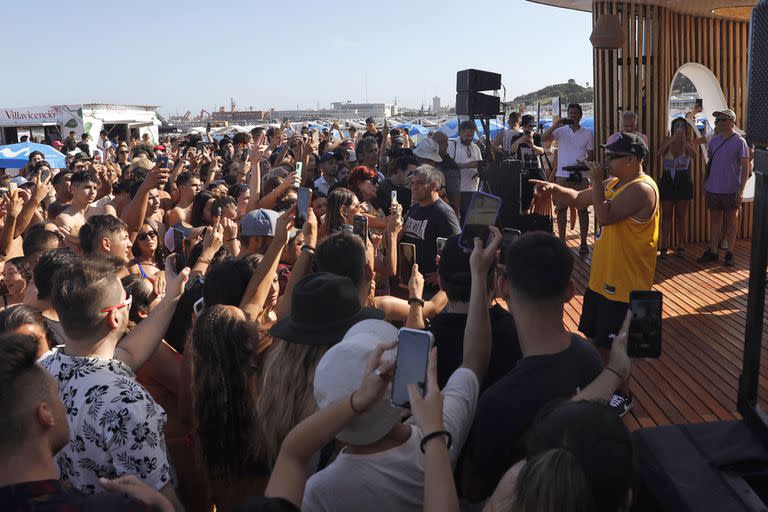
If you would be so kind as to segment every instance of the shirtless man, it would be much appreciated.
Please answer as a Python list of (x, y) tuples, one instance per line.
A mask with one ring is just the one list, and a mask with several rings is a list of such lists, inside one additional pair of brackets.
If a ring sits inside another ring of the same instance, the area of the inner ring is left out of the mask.
[(60, 214), (55, 219), (56, 225), (67, 235), (66, 240), (69, 247), (76, 247), (80, 229), (91, 216), (110, 214), (116, 216), (114, 208), (108, 204), (102, 207), (95, 207), (90, 204), (95, 200), (99, 187), (99, 179), (93, 171), (79, 171), (72, 174), (71, 181), (72, 203)]
[(201, 190), (202, 186), (199, 175), (186, 172), (182, 172), (176, 179), (176, 184), (179, 189), (179, 201), (176, 205), (166, 216), (166, 226), (173, 226), (180, 222), (185, 223), (191, 214), (191, 209), (194, 198)]

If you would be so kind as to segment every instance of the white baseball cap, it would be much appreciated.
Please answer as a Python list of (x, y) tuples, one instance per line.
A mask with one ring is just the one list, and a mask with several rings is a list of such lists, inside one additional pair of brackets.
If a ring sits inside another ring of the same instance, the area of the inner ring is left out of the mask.
[[(398, 329), (383, 320), (364, 320), (351, 327), (342, 340), (327, 351), (317, 365), (314, 380), (314, 393), (318, 408), (323, 409), (340, 400), (345, 399), (360, 387), (369, 358), (379, 344), (397, 341)], [(367, 445), (375, 442), (383, 437), (400, 421), (401, 409), (391, 403), (389, 392), (385, 392), (384, 396), (363, 413), (356, 416), (336, 437), (343, 442), (352, 445)], [(396, 349), (384, 353), (383, 359), (395, 361)]]

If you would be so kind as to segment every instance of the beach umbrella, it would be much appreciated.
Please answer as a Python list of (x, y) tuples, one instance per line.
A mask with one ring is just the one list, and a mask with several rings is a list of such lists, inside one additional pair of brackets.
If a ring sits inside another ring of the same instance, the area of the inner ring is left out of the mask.
[(48, 161), (53, 168), (66, 168), (65, 156), (50, 145), (27, 142), (15, 144), (0, 146), (0, 168), (21, 169), (28, 163), (30, 153), (34, 151), (38, 151), (42, 153), (46, 161)]
[(418, 124), (410, 123), (403, 123), (396, 125), (396, 128), (407, 130), (408, 134), (413, 137), (416, 136), (423, 136), (429, 134), (429, 129), (425, 128), (425, 127)]
[[(450, 138), (459, 138), (459, 131), (458, 129), (459, 123), (457, 118), (450, 118), (437, 130), (445, 134)], [(494, 138), (498, 133), (502, 132), (505, 128), (503, 124), (494, 119), (490, 119), (490, 137)], [(475, 139), (486, 136), (485, 135), (484, 129), (480, 120), (475, 120), (477, 130), (475, 135)]]

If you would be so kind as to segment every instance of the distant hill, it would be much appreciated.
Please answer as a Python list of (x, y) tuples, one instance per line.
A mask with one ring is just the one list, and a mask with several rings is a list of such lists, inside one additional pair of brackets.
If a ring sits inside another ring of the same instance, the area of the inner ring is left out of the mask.
[(588, 103), (594, 101), (594, 91), (593, 87), (583, 87), (574, 82), (576, 81), (572, 79), (565, 83), (551, 85), (530, 93), (516, 97), (513, 101), (529, 104), (539, 103), (548, 103), (552, 97), (561, 97), (564, 103)]

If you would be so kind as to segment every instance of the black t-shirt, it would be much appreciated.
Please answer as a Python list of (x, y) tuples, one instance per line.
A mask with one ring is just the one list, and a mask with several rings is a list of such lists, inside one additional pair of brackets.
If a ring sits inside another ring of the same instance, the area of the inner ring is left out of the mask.
[(404, 220), (403, 236), (401, 242), (414, 244), (416, 248), (416, 262), (419, 267), (419, 272), (424, 275), (436, 271), (436, 238), (441, 237), (447, 238), (457, 234), (462, 230), (455, 213), (451, 207), (441, 199), (439, 199), (428, 206), (424, 207), (418, 204), (413, 204)]
[[(492, 334), (492, 348), (490, 364), (484, 380), (481, 386), (481, 391), (487, 389), (512, 370), (522, 356), (513, 315), (498, 304), (489, 309)], [(452, 373), (461, 366), (463, 358), (463, 341), (467, 318), (467, 314), (441, 312), (433, 319), (428, 329), (434, 336), (439, 355), (438, 360), (438, 382), (441, 389), (445, 386)]]
[(389, 214), (391, 203), (391, 192), (396, 189), (398, 202), (403, 208), (403, 215), (406, 215), (411, 205), (411, 191), (408, 187), (397, 186), (392, 183), (389, 178), (380, 182), (378, 186), (377, 195), (375, 206), (387, 214)]
[(526, 431), (541, 409), (554, 400), (569, 399), (577, 393), (577, 389), (583, 389), (601, 373), (603, 366), (597, 350), (580, 336), (573, 334), (571, 344), (567, 349), (556, 354), (531, 356), (522, 358), (512, 370), (481, 395), (472, 431), (472, 444), (470, 451), (473, 475), (494, 488), (507, 469), (525, 455), (521, 442)]
[(442, 162), (437, 163), (437, 168), (444, 173), (447, 171), (459, 172), (459, 167), (454, 158), (447, 154), (442, 156)]
[(383, 132), (380, 130), (377, 131), (376, 134), (372, 134), (367, 129), (363, 134), (361, 138), (372, 137), (376, 139), (379, 146), (380, 148), (383, 140)]
[[(529, 171), (533, 170), (536, 171), (541, 168), (540, 158), (527, 143), (519, 145), (516, 153), (514, 157), (523, 162), (523, 168)], [(512, 137), (510, 143), (513, 144), (520, 138), (526, 136), (523, 132)], [(534, 144), (540, 147), (541, 143), (540, 136), (536, 133), (533, 140)]]

